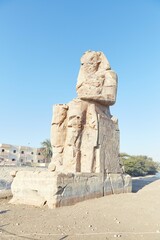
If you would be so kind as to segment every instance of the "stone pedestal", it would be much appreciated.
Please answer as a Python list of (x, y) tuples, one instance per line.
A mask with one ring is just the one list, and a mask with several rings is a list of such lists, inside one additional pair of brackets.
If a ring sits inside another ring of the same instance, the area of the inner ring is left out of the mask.
[(17, 204), (23, 204), (32, 205), (41, 207), (47, 204), (49, 208), (53, 208), (71, 205), (75, 204), (75, 203), (89, 199), (102, 197), (108, 195), (118, 193), (122, 193), (131, 192), (131, 186), (132, 188), (131, 179), (128, 175), (118, 174), (108, 174), (104, 177), (102, 174), (92, 173), (74, 173), (76, 174), (70, 173), (66, 174), (62, 173), (39, 171), (41, 172), (23, 171), (19, 171), (16, 176), (14, 180), (12, 185), (12, 189), (13, 197), (10, 203)]

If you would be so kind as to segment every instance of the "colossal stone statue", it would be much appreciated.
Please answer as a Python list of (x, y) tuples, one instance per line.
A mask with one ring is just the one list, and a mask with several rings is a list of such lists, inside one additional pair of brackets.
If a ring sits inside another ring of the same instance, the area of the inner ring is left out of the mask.
[(78, 98), (73, 100), (67, 105), (56, 105), (54, 109), (51, 132), (51, 143), (53, 147), (53, 156), (52, 161), (56, 166), (56, 170), (60, 172), (74, 172), (97, 173), (103, 172), (120, 173), (122, 172), (119, 162), (118, 156), (119, 152), (119, 134), (118, 123), (112, 116), (110, 113), (109, 106), (115, 103), (116, 97), (118, 79), (116, 73), (112, 71), (108, 61), (102, 52), (87, 51), (81, 58), (81, 65), (78, 77), (77, 88)]
[(16, 204), (20, 203), (39, 206), (46, 204), (51, 208), (74, 204), (76, 202), (91, 198), (100, 197), (110, 194), (119, 193), (130, 192), (132, 187), (130, 176), (123, 173), (122, 165), (119, 162), (119, 135), (118, 120), (111, 115), (109, 107), (114, 104), (116, 100), (117, 86), (118, 79), (116, 73), (112, 70), (108, 61), (102, 52), (88, 51), (81, 57), (81, 65), (76, 86), (78, 97), (67, 104), (58, 104), (54, 106), (51, 130), (51, 141), (53, 152), (53, 156), (47, 172), (41, 171), (18, 171), (12, 185), (13, 198), (10, 202)]

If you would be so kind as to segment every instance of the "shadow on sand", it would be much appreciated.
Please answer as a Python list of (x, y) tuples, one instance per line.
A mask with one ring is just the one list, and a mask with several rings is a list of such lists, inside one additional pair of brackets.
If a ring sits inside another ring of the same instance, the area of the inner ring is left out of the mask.
[(143, 177), (137, 178), (133, 178), (132, 181), (132, 192), (135, 193), (137, 192), (147, 185), (152, 183), (152, 182), (156, 181), (160, 179), (160, 175), (158, 174), (157, 174), (154, 176)]

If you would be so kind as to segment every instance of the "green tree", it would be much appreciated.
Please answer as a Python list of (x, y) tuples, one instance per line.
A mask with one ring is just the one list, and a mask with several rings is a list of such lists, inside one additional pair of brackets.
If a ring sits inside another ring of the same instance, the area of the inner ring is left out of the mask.
[(51, 143), (49, 139), (44, 140), (46, 141), (41, 142), (41, 144), (44, 149), (42, 152), (43, 155), (46, 160), (47, 164), (48, 163), (51, 161), (52, 155), (52, 148)]
[(121, 154), (120, 156), (121, 160), (123, 163), (125, 170), (125, 172), (132, 176), (138, 176), (153, 175), (157, 173), (159, 168), (159, 164), (158, 164), (151, 159), (153, 158), (148, 158), (150, 157), (139, 155), (141, 156), (131, 156), (127, 154)]

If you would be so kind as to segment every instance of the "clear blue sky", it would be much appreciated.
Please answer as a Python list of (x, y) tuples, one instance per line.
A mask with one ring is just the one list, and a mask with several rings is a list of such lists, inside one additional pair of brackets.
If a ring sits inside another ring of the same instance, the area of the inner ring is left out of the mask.
[(28, 145), (38, 147), (43, 140), (50, 137), (50, 129), (52, 114), (52, 105), (58, 103), (66, 103), (76, 97), (75, 87), (79, 68), (81, 55), (87, 50), (103, 51), (110, 62), (111, 66), (117, 73), (119, 77), (119, 85), (116, 105), (111, 108), (111, 113), (118, 117), (121, 134), (121, 152), (126, 152), (130, 154), (139, 154), (151, 156), (155, 160), (160, 161), (160, 47), (160, 0), (136, 0), (132, 1), (124, 0), (76, 0), (0, 0), (0, 123), (0, 143), (7, 143), (19, 145)]

